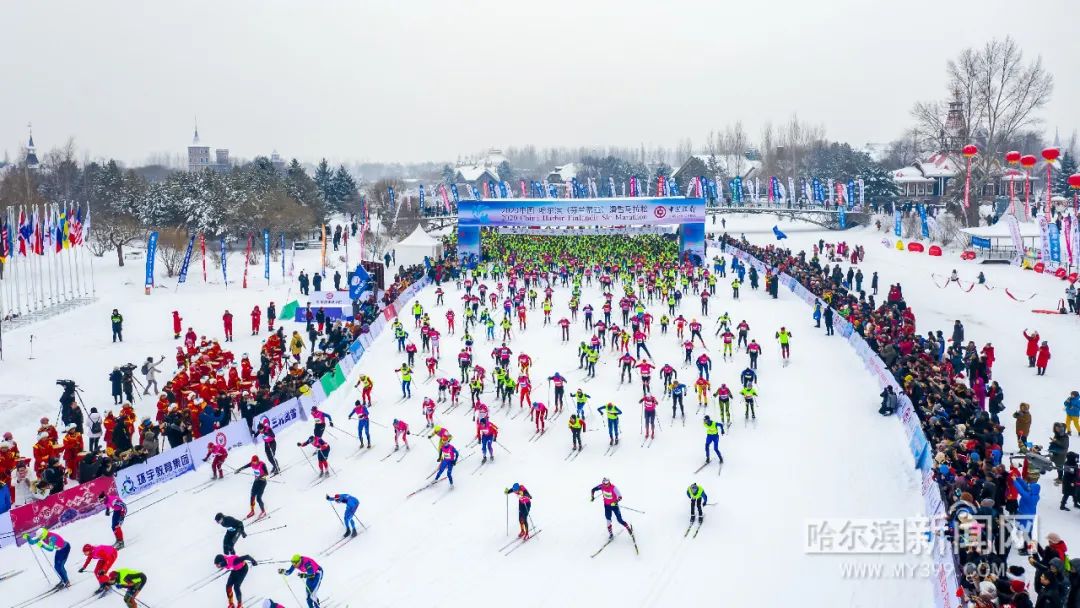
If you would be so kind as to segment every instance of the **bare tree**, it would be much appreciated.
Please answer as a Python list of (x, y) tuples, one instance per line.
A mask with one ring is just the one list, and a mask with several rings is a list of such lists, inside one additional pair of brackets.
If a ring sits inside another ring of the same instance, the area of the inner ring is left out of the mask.
[(178, 228), (159, 228), (157, 256), (165, 268), (169, 278), (174, 277), (179, 270), (190, 238), (185, 230)]
[[(1005, 146), (1019, 133), (1037, 126), (1041, 122), (1037, 114), (1049, 101), (1053, 90), (1053, 76), (1045, 69), (1040, 56), (1027, 62), (1018, 44), (1011, 37), (991, 40), (980, 48), (967, 48), (947, 64), (948, 89), (959, 103), (963, 119), (959, 134), (955, 132), (956, 126), (947, 124), (947, 101), (919, 102), (913, 107), (912, 114), (924, 136), (937, 137), (939, 150), (955, 154), (959, 152), (954, 138), (960, 137), (960, 146), (970, 141), (979, 144), (980, 153), (973, 165), (973, 192), (980, 192), (998, 173)], [(968, 225), (978, 225), (978, 204), (973, 204), (967, 211), (960, 210)]]

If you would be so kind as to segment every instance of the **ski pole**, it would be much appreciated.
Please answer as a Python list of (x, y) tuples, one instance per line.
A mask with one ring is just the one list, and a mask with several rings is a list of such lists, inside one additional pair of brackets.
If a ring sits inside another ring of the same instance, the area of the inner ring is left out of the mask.
[(342, 516), (337, 510), (333, 502), (328, 502), (328, 504), (334, 512), (335, 514), (338, 518), (346, 527), (347, 529), (347, 525), (344, 520)]
[(288, 527), (287, 524), (285, 524), (276, 527), (258, 531), (248, 534), (249, 537), (259, 534), (277, 530)]
[(512, 452), (508, 449), (500, 442), (497, 441), (497, 440), (493, 443), (495, 443), (501, 447), (505, 450), (506, 450), (508, 454), (512, 454)]
[(505, 496), (506, 500), (505, 502), (506, 508), (506, 536), (509, 536), (509, 494), (505, 492)]
[(297, 596), (291, 587), (287, 578), (285, 574), (281, 572), (282, 579), (290, 593), (297, 605), (303, 605), (299, 600)]
[(227, 574), (227, 570), (215, 573), (208, 578), (199, 582), (197, 585), (190, 589), (190, 592), (194, 592), (199, 590), (207, 586), (213, 582)]
[(302, 448), (301, 449), (303, 456), (304, 454), (305, 459), (314, 472), (319, 473), (316, 469), (314, 465), (311, 461), (309, 456), (307, 455), (306, 450), (304, 450), (302, 446), (297, 446)]
[(644, 511), (620, 505), (619, 504), (620, 508), (633, 512), (641, 514), (645, 514), (645, 512)]
[(51, 584), (51, 579), (47, 574), (38, 557), (37, 552), (34, 551), (32, 545), (31, 549), (34, 559), (47, 583)]

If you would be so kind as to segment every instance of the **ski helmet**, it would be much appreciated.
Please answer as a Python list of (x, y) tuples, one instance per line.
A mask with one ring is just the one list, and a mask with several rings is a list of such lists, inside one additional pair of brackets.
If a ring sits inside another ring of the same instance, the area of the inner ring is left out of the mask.
[(256, 455), (252, 455), (251, 460), (252, 464), (253, 463), (259, 462), (259, 457)]
[(298, 564), (301, 560), (301, 556), (298, 554), (294, 554), (291, 559), (291, 563), (294, 564)]
[(90, 554), (92, 550), (92, 546), (89, 544), (84, 544), (82, 551), (84, 554), (88, 555)]
[(214, 557), (214, 564), (220, 568), (224, 566), (226, 562), (224, 555), (219, 554)]
[(215, 518), (214, 518), (216, 522), (221, 522), (225, 516), (220, 512), (215, 515)]
[(602, 478), (602, 484), (610, 484), (610, 480), (606, 477)]

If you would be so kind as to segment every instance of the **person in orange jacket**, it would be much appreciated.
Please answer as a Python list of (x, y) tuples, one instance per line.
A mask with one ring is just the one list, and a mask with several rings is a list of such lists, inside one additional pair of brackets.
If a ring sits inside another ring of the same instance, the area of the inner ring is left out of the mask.
[(111, 453), (114, 449), (113, 436), (113, 432), (118, 422), (116, 417), (111, 410), (108, 410), (103, 421), (104, 433), (104, 440), (107, 452)]
[(59, 441), (59, 435), (55, 426), (49, 423), (49, 419), (43, 416), (40, 420), (40, 425), (37, 431), (38, 434), (44, 432), (48, 434), (50, 438), (54, 443)]
[(181, 334), (182, 328), (182, 319), (180, 316), (179, 312), (174, 310), (172, 313), (172, 322), (174, 337), (174, 339), (179, 339)]
[(34, 459), (34, 470), (36, 475), (40, 477), (43, 471), (47, 468), (49, 459), (55, 457), (60, 454), (60, 449), (46, 432), (40, 432), (37, 441), (32, 448)]
[(79, 455), (83, 450), (83, 439), (82, 435), (74, 424), (68, 424), (62, 443), (64, 465), (72, 479), (76, 479), (79, 461)]

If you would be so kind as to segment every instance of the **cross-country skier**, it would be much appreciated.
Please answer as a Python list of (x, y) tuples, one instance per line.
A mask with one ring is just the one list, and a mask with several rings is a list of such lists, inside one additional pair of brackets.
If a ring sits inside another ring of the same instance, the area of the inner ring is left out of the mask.
[(585, 393), (579, 388), (573, 395), (576, 404), (577, 414), (579, 418), (583, 418), (585, 405), (587, 401), (591, 396)]
[(732, 396), (731, 390), (725, 383), (721, 383), (721, 385), (713, 394), (718, 397), (719, 415), (720, 419), (727, 424), (730, 424), (731, 420), (730, 413), (730, 403)]
[(658, 405), (657, 399), (652, 395), (647, 395), (638, 401), (643, 405), (643, 421), (644, 435), (646, 439), (655, 438), (655, 425), (656, 409)]
[(596, 492), (600, 491), (602, 495), (609, 539), (613, 538), (612, 525), (611, 521), (613, 516), (620, 524), (624, 526), (631, 535), (633, 534), (633, 527), (623, 519), (619, 505), (622, 497), (617, 488), (605, 476), (600, 484), (591, 489), (590, 496), (590, 500), (594, 502)]
[(276, 457), (276, 447), (277, 449), (276, 437), (269, 419), (264, 417), (261, 422), (258, 430), (256, 433), (256, 438), (261, 436), (264, 444), (264, 449), (266, 456), (272, 467), (271, 476), (278, 474), (280, 470)]
[(71, 548), (69, 543), (56, 533), (45, 528), (41, 528), (32, 534), (23, 534), (23, 539), (32, 547), (39, 546), (43, 551), (54, 552), (53, 567), (61, 581), (53, 588), (58, 590), (70, 587), (70, 582), (68, 578), (65, 566)]
[(572, 436), (572, 451), (575, 450), (581, 451), (582, 447), (581, 434), (586, 430), (586, 426), (584, 418), (579, 417), (575, 414), (571, 414), (568, 423), (568, 428), (570, 429)]
[(212, 456), (213, 460), (211, 464), (212, 475), (212, 479), (224, 478), (223, 467), (225, 461), (228, 455), (228, 451), (225, 446), (211, 440), (207, 445), (207, 453), (202, 462), (207, 462)]
[(335, 494), (334, 496), (326, 495), (327, 502), (334, 502), (346, 505), (342, 521), (345, 527), (345, 531), (343, 538), (357, 535), (356, 523), (357, 519), (355, 515), (359, 502), (354, 496), (347, 494)]
[(316, 450), (315, 454), (317, 458), (319, 475), (321, 477), (330, 475), (328, 460), (328, 456), (330, 452), (330, 446), (325, 440), (318, 436), (312, 435), (306, 441), (297, 443), (297, 447), (304, 447), (311, 444)]
[(313, 405), (310, 410), (311, 416), (314, 420), (313, 436), (321, 438), (324, 434), (327, 423), (332, 427), (334, 426), (332, 418), (328, 413), (324, 412)]
[(719, 462), (723, 464), (723, 459), (718, 447), (719, 443), (719, 435), (724, 435), (724, 428), (723, 424), (712, 420), (707, 414), (704, 418), (704, 425), (706, 432), (705, 450), (706, 460), (706, 464), (711, 462), (709, 447), (711, 446), (713, 451), (718, 457)]
[(623, 413), (620, 409), (609, 401), (607, 404), (596, 409), (607, 418), (607, 425), (609, 436), (609, 445), (617, 445), (619, 440), (619, 416)]
[(395, 418), (392, 423), (392, 427), (394, 432), (395, 452), (399, 449), (398, 439), (399, 435), (404, 443), (406, 450), (410, 449), (407, 438), (409, 434), (409, 428), (406, 422)]
[(226, 532), (223, 538), (223, 554), (227, 555), (231, 555), (235, 554), (235, 544), (238, 536), (246, 539), (247, 535), (242, 521), (233, 517), (224, 515), (222, 512), (215, 515), (215, 522), (225, 528)]
[(786, 362), (790, 355), (790, 340), (792, 335), (790, 331), (786, 330), (786, 328), (782, 326), (778, 332), (776, 332), (776, 337), (780, 344), (782, 357)]
[[(214, 563), (217, 568), (228, 571), (228, 577), (226, 581), (225, 589), (229, 608), (243, 608), (243, 599), (241, 586), (249, 571), (248, 562), (253, 566), (257, 566), (258, 562), (249, 555), (238, 556), (230, 554), (224, 555), (220, 554), (214, 557)], [(234, 605), (234, 594), (236, 601)]]
[(362, 387), (361, 398), (360, 400), (367, 405), (370, 406), (372, 402), (371, 397), (371, 393), (373, 385), (373, 382), (370, 377), (362, 373), (359, 377), (355, 387)]
[(354, 407), (348, 415), (349, 420), (355, 415), (357, 418), (357, 431), (360, 447), (364, 447), (364, 439), (366, 435), (368, 449), (372, 446), (370, 432), (369, 407), (363, 404), (359, 399), (354, 402)]
[(749, 387), (756, 383), (757, 379), (757, 374), (753, 369), (748, 367), (741, 372), (740, 379), (742, 383), (743, 387)]
[(761, 346), (754, 340), (752, 340), (746, 347), (746, 351), (748, 354), (750, 362), (748, 367), (751, 369), (757, 369), (757, 361), (761, 351)]
[(118, 549), (124, 548), (124, 536), (122, 528), (127, 512), (127, 505), (114, 493), (107, 494), (101, 493), (99, 499), (105, 502), (105, 515), (111, 517), (111, 521), (110, 526), (113, 532), (115, 541), (113, 546)]
[(127, 608), (138, 608), (137, 601), (137, 596), (145, 586), (148, 577), (143, 573), (139, 571), (131, 569), (120, 569), (110, 573), (110, 584), (119, 589), (125, 590), (123, 600)]
[(485, 417), (477, 422), (476, 438), (480, 446), (482, 454), (482, 463), (486, 463), (488, 459), (494, 460), (493, 443), (497, 438), (498, 428)]
[(703, 522), (703, 506), (708, 504), (707, 495), (702, 487), (695, 482), (690, 485), (686, 493), (690, 501), (690, 523), (692, 524), (698, 521)]
[(260, 509), (260, 517), (265, 516), (266, 510), (262, 497), (267, 484), (267, 477), (268, 471), (265, 463), (260, 460), (257, 455), (252, 455), (251, 459), (248, 463), (237, 468), (235, 473), (239, 474), (242, 470), (250, 468), (253, 473), (255, 478), (252, 485), (250, 495), (250, 510), (246, 517), (250, 518), (254, 517), (255, 513), (254, 509), (257, 501)]
[(394, 370), (395, 372), (400, 374), (402, 397), (402, 399), (411, 398), (411, 392), (412, 370), (411, 366), (404, 362), (400, 367)]
[(758, 394), (754, 387), (747, 385), (740, 392), (744, 400), (744, 419), (748, 413), (752, 419), (756, 419), (755, 401)]
[(454, 486), (452, 474), (454, 466), (458, 460), (459, 452), (453, 445), (448, 442), (441, 448), (439, 460), (439, 465), (434, 480), (437, 482), (445, 471), (451, 490)]
[(117, 559), (118, 553), (114, 547), (109, 545), (101, 545), (95, 546), (88, 544), (83, 546), (83, 553), (86, 557), (84, 563), (78, 572), (83, 573), (92, 560), (97, 560), (93, 570), (99, 585), (96, 593), (103, 593), (108, 590), (108, 572)]
[(287, 569), (279, 569), (277, 573), (287, 576), (296, 571), (299, 577), (305, 580), (306, 590), (306, 600), (307, 608), (321, 608), (317, 595), (324, 572), (320, 565), (315, 562), (312, 558), (296, 554), (291, 557), (291, 566)]
[(531, 509), (532, 496), (523, 484), (515, 483), (509, 488), (504, 490), (504, 494), (513, 494), (517, 495), (519, 501), (518, 510), (518, 515), (520, 531), (518, 537), (528, 541), (529, 535), (529, 516)]
[(558, 371), (552, 376), (548, 377), (547, 379), (554, 387), (554, 410), (557, 414), (562, 411), (564, 393), (565, 391), (566, 378), (562, 376)]

